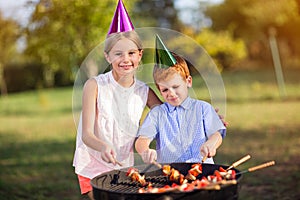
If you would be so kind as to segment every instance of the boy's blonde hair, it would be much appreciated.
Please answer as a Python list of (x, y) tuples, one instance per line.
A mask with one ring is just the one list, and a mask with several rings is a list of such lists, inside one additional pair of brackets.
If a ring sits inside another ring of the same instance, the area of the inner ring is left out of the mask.
[(173, 77), (173, 75), (177, 73), (178, 74), (181, 76), (184, 81), (190, 76), (190, 72), (188, 66), (186, 62), (183, 58), (178, 55), (174, 53), (172, 53), (172, 54), (176, 60), (176, 64), (167, 68), (161, 68), (156, 65), (154, 66), (153, 75), (154, 80), (156, 84), (161, 81), (168, 80)]
[(132, 31), (122, 32), (113, 33), (107, 36), (106, 40), (105, 41), (104, 52), (108, 54), (115, 44), (120, 40), (124, 38), (126, 38), (134, 42), (136, 45), (139, 51), (143, 49), (142, 43), (137, 33), (133, 30)]

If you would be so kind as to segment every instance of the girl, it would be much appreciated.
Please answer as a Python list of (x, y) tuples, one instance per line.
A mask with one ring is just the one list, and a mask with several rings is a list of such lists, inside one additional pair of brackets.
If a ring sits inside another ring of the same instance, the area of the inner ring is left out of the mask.
[(153, 91), (144, 83), (136, 79), (134, 75), (142, 56), (143, 52), (141, 42), (135, 31), (122, 32), (110, 34), (106, 40), (105, 47), (105, 58), (112, 65), (112, 70), (108, 72), (89, 79), (84, 85), (81, 123), (79, 123), (76, 148), (74, 159), (75, 172), (78, 174), (82, 194), (88, 193), (90, 196), (92, 188), (89, 182), (93, 177), (116, 168), (116, 162), (125, 167), (132, 166), (134, 161), (133, 146), (142, 113), (146, 105), (150, 108), (157, 104), (161, 103)]
[(144, 83), (135, 78), (135, 73), (141, 60), (143, 53), (142, 44), (137, 34), (134, 30), (125, 8), (121, 0), (119, 0), (113, 20), (105, 42), (104, 53), (106, 60), (111, 66), (111, 71), (91, 78), (87, 80), (83, 88), (82, 107), (82, 111), (78, 127), (76, 143), (76, 148), (73, 163), (75, 168), (75, 172), (78, 176), (81, 193), (86, 194), (93, 200), (92, 187), (89, 180), (100, 174), (121, 167), (128, 167), (134, 164), (133, 144), (136, 137), (140, 119), (143, 111), (146, 105), (150, 108), (157, 104), (162, 103), (152, 90)]

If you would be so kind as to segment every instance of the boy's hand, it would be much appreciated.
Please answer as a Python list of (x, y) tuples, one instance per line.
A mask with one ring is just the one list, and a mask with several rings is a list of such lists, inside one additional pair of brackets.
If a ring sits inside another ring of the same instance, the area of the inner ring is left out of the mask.
[(148, 149), (142, 153), (141, 152), (141, 156), (144, 162), (147, 163), (151, 163), (157, 159), (157, 154), (156, 150), (152, 149)]
[(221, 145), (222, 141), (222, 137), (220, 133), (217, 131), (209, 137), (207, 141), (200, 147), (200, 152), (203, 157), (207, 156), (208, 158), (212, 157), (216, 155), (217, 148)]
[(216, 149), (214, 144), (210, 144), (212, 143), (209, 141), (206, 142), (201, 146), (200, 151), (201, 155), (204, 157), (206, 156), (210, 158), (211, 157), (215, 156), (216, 154)]

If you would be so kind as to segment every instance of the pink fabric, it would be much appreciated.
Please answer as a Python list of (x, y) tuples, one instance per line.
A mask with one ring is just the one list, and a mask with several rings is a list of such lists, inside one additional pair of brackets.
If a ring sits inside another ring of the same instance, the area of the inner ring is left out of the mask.
[(91, 191), (92, 191), (92, 187), (90, 182), (91, 180), (91, 179), (78, 175), (79, 184), (80, 186), (81, 194), (85, 194)]

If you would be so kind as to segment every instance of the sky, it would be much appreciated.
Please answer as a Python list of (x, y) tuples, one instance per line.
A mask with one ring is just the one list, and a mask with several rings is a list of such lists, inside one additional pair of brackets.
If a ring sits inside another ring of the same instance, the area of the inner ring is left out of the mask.
[[(34, 8), (33, 6), (28, 6), (27, 2), (35, 2), (38, 0), (0, 0), (0, 9), (4, 17), (11, 17), (15, 19), (21, 23), (22, 25), (26, 25), (29, 17)], [(192, 20), (191, 17), (190, 12), (186, 10), (188, 10), (188, 8), (195, 8), (195, 0), (176, 0), (176, 1), (175, 5), (181, 8), (185, 8), (185, 12), (180, 12), (180, 16), (187, 20), (187, 23)], [(224, 0), (209, 0), (210, 2), (215, 3), (220, 3)], [(197, 0), (200, 1), (206, 1), (204, 0)]]
[(29, 0), (0, 0), (0, 9), (2, 14), (6, 19), (6, 17), (10, 17), (18, 21), (23, 25), (25, 25), (28, 21), (30, 15), (34, 8), (33, 6), (28, 6), (27, 3), (30, 2), (35, 2), (36, 0), (31, 1)]

